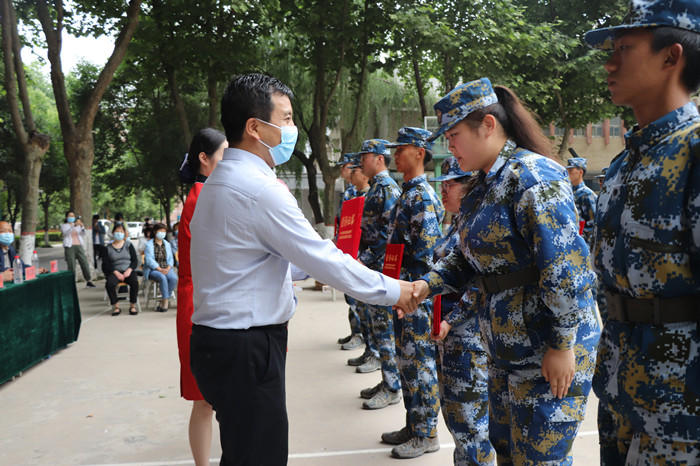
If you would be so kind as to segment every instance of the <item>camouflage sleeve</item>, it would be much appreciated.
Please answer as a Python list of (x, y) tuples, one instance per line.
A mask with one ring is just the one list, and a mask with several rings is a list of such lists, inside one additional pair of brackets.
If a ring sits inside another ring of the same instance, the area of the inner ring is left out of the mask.
[(524, 191), (516, 206), (516, 221), (517, 227), (535, 256), (540, 273), (540, 290), (541, 296), (551, 315), (552, 336), (548, 346), (562, 350), (571, 349), (575, 345), (577, 326), (585, 308), (589, 305), (586, 290), (592, 287), (595, 277), (590, 267), (589, 252), (584, 240), (578, 233), (577, 213), (573, 200), (572, 188), (568, 181), (559, 180), (539, 183)]
[(417, 278), (431, 268), (432, 264), (433, 251), (437, 242), (441, 238), (440, 223), (444, 215), (444, 209), (442, 204), (436, 204), (429, 200), (424, 199), (420, 202), (413, 204), (410, 221), (410, 232), (409, 234), (411, 245), (410, 251), (405, 251), (404, 256), (405, 261), (408, 257), (407, 269), (411, 279)]
[(452, 308), (448, 314), (443, 317), (444, 320), (453, 327), (458, 326), (462, 324), (474, 316), (476, 312), (476, 304), (474, 300), (474, 295), (473, 290), (470, 289), (462, 295), (460, 301)]
[(475, 274), (472, 268), (457, 245), (444, 257), (434, 264), (431, 271), (420, 278), (428, 283), (430, 290), (430, 296), (435, 295), (459, 291)]
[[(693, 147), (695, 156), (692, 165), (689, 176), (686, 210), (686, 214), (690, 225), (693, 247), (687, 248), (690, 252), (691, 256), (690, 264), (700, 264), (700, 140), (695, 139)], [(694, 269), (694, 273), (700, 272)]]
[(595, 224), (596, 205), (597, 197), (592, 193), (590, 193), (583, 197), (581, 205), (581, 216), (580, 220), (586, 221), (584, 228), (583, 235), (587, 243), (591, 245), (591, 241)]
[(392, 212), (397, 200), (397, 196), (391, 195), (387, 192), (389, 188), (380, 189), (380, 198), (376, 200), (377, 206), (382, 212), (378, 219), (377, 224), (371, 226), (376, 234), (376, 240), (372, 244), (368, 244), (367, 248), (361, 252), (359, 258), (362, 263), (373, 270), (381, 270), (386, 249), (388, 228), (389, 222)]

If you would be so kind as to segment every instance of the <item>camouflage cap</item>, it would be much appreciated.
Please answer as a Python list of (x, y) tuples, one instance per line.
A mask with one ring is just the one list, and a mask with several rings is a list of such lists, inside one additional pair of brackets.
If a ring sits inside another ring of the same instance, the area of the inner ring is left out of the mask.
[(358, 153), (360, 154), (371, 153), (379, 155), (390, 156), (391, 154), (387, 146), (389, 143), (389, 141), (382, 139), (370, 139), (363, 142), (361, 150)]
[(362, 154), (360, 153), (354, 153), (352, 155), (350, 163), (349, 168), (356, 168), (361, 167)]
[(576, 168), (584, 170), (584, 173), (587, 169), (587, 161), (585, 158), (579, 157), (569, 158), (566, 168)]
[(475, 111), (498, 102), (497, 97), (488, 78), (481, 78), (481, 79), (460, 85), (451, 91), (433, 106), (436, 114), (439, 126), (438, 130), (426, 139), (429, 141), (433, 141), (471, 113)]
[(440, 182), (472, 175), (476, 172), (465, 172), (461, 170), (458, 160), (454, 157), (447, 157), (443, 162), (441, 166), (441, 176), (428, 180), (431, 182)]
[(338, 167), (352, 162), (356, 153), (346, 153), (341, 156), (341, 157), (335, 164), (336, 167)]
[(631, 28), (668, 26), (700, 33), (700, 2), (696, 0), (631, 0), (630, 9), (622, 24), (615, 27), (597, 29), (586, 32), (584, 37), (589, 47), (602, 50), (612, 50), (614, 37), (618, 31)]
[(428, 141), (427, 138), (431, 135), (430, 131), (421, 128), (411, 127), (401, 127), (398, 132), (398, 136), (396, 142), (387, 144), (386, 147), (391, 148), (395, 148), (404, 145), (412, 145), (430, 150), (434, 144), (432, 141)]
[(596, 179), (600, 179), (605, 177), (606, 173), (607, 173), (608, 167), (606, 167), (602, 169), (600, 174), (595, 176), (594, 178)]

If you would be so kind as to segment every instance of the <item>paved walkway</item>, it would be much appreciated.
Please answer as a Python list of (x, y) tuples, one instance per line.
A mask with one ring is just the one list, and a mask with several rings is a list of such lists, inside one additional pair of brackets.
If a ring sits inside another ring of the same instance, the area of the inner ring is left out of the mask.
[[(77, 284), (83, 321), (78, 341), (28, 370), (22, 376), (0, 386), (0, 465), (192, 465), (187, 437), (190, 403), (179, 397), (179, 368), (175, 332), (175, 312), (157, 313), (144, 307), (141, 315), (110, 317), (108, 302), (102, 301), (104, 281), (98, 281), (96, 289), (86, 289), (83, 283)], [(311, 282), (305, 282), (299, 296), (299, 309), (290, 323), (289, 350), (287, 368), (287, 397), (290, 425), (290, 465), (397, 465), (401, 461), (390, 458), (390, 448), (379, 441), (381, 432), (401, 428), (404, 417), (402, 403), (375, 412), (361, 409), (360, 390), (379, 382), (379, 373), (357, 374), (344, 361), (360, 352), (340, 351), (336, 340), (347, 333), (347, 309), (340, 293), (336, 302), (329, 295), (311, 289)], [(595, 431), (596, 399), (590, 398), (588, 413), (574, 446), (574, 465), (598, 464), (597, 435)], [(411, 465), (449, 465), (452, 461), (453, 441), (441, 418), (438, 430), (442, 447), (440, 451), (406, 462)], [(212, 464), (217, 464), (221, 449), (216, 438), (212, 450)]]

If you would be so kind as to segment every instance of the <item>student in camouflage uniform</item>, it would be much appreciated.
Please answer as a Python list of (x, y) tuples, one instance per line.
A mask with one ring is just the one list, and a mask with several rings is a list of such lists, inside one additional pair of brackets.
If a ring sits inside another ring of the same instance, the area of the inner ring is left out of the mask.
[[(391, 212), (401, 193), (397, 183), (389, 176), (387, 168), (391, 160), (390, 152), (386, 145), (388, 141), (380, 139), (364, 140), (360, 153), (363, 173), (369, 178), (370, 188), (366, 196), (362, 222), (362, 233), (358, 260), (372, 270), (382, 271), (387, 241), (387, 231)], [(370, 314), (372, 334), (379, 350), (380, 362), (370, 355), (363, 364), (357, 367), (357, 372), (369, 372), (381, 367), (382, 381), (380, 385), (367, 391), (374, 391), (373, 395), (362, 404), (364, 409), (380, 409), (392, 404), (396, 404), (401, 400), (399, 375), (397, 366), (393, 319), (394, 313), (391, 307), (386, 306), (366, 305)]]
[[(336, 217), (336, 231), (334, 240), (337, 240), (337, 231), (340, 224), (340, 217), (343, 203), (358, 196), (357, 189), (351, 180), (352, 164), (355, 153), (345, 153), (335, 165), (340, 168), (340, 176), (348, 185), (341, 198)], [(354, 298), (346, 295), (345, 300), (349, 306), (348, 317), (351, 333), (347, 337), (339, 338), (338, 342), (343, 350), (351, 350), (363, 345), (361, 326), (356, 304)]]
[(599, 331), (591, 290), (595, 282), (585, 241), (579, 234), (571, 184), (563, 167), (540, 153), (549, 154), (551, 145), (533, 116), (510, 90), (500, 86), (493, 89), (487, 78), (458, 86), (435, 105), (440, 127), (431, 139), (445, 133), (451, 150), (464, 171), (479, 170), (475, 184), (461, 204), (460, 246), (438, 262), (430, 273), (414, 283), (419, 299), (435, 294), (458, 290), (472, 279), (476, 279), (479, 291), (476, 297), (480, 328), (486, 351), (490, 354), (489, 377), (490, 436), (500, 464), (552, 463), (570, 465), (572, 444), (584, 415), (592, 377)]
[[(406, 415), (405, 426), (399, 430), (382, 434), (382, 441), (397, 446), (392, 449), (392, 456), (400, 458), (414, 458), (428, 452), (434, 452), (440, 449), (437, 433), (439, 399), (435, 357), (435, 343), (430, 338), (433, 309), (431, 301), (423, 301), (415, 312), (403, 319), (394, 321), (397, 358)], [(394, 157), (397, 171), (403, 174), (404, 181), (400, 197), (391, 214), (388, 231), (389, 244), (404, 244), (404, 249), (399, 276), (408, 281), (415, 280), (432, 269), (432, 258), (435, 245), (441, 236), (440, 225), (444, 216), (444, 209), (440, 200), (424, 174), (426, 164), (432, 160), (432, 143), (424, 140), (432, 133), (420, 128), (404, 127), (399, 130), (396, 143), (387, 144), (387, 148), (397, 148)]]
[(581, 157), (576, 157), (568, 159), (567, 169), (573, 189), (575, 203), (579, 217), (579, 221), (585, 221), (583, 232), (583, 236), (590, 248), (595, 221), (595, 216), (597, 195), (583, 181), (583, 177), (586, 173), (587, 165), (586, 159)]
[[(366, 362), (368, 355), (371, 355), (375, 361), (379, 361), (380, 357), (376, 342), (373, 336), (371, 326), (371, 319), (369, 309), (366, 304), (358, 300), (354, 300), (361, 330), (361, 336), (365, 344), (365, 351), (361, 357), (348, 359), (348, 364), (354, 366), (360, 366)], [(349, 166), (351, 171), (350, 176), (350, 181), (356, 188), (357, 196), (365, 197), (369, 189), (369, 178), (361, 171), (361, 154), (355, 154), (352, 158)], [(381, 387), (381, 381), (375, 389), (369, 389), (369, 394), (365, 389), (361, 395), (362, 397), (367, 399), (372, 398)]]
[(613, 51), (604, 66), (613, 103), (632, 107), (637, 123), (625, 136), (626, 148), (610, 164), (599, 198), (593, 251), (595, 263), (607, 291), (608, 315), (601, 339), (593, 387), (599, 399), (599, 429), (602, 464), (700, 464), (700, 230), (700, 114), (690, 97), (700, 86), (700, 2), (693, 0), (636, 1), (631, 1), (631, 11), (621, 26), (587, 32), (585, 39), (591, 47)]
[[(488, 378), (487, 355), (481, 342), (474, 298), (475, 288), (471, 287), (466, 293), (453, 293), (442, 295), (442, 320), (438, 335), (431, 336), (437, 341), (437, 369), (440, 392), (440, 404), (444, 420), (455, 441), (455, 449), (453, 455), (454, 464), (458, 466), (477, 465), (492, 465), (495, 461), (495, 452), (489, 440)], [(432, 180), (441, 182), (442, 201), (447, 212), (458, 214), (462, 198), (473, 182), (474, 172), (468, 173), (462, 171), (454, 156), (443, 161), (441, 176)], [(450, 253), (459, 244), (459, 227), (460, 219), (458, 215), (453, 220), (448, 230), (437, 243), (433, 255), (435, 263)]]

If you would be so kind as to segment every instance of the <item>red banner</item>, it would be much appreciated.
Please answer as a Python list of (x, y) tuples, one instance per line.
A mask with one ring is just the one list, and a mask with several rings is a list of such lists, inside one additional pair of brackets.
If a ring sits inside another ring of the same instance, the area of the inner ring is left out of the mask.
[(358, 197), (353, 199), (343, 202), (341, 212), (336, 245), (339, 249), (345, 253), (350, 254), (353, 258), (357, 259), (361, 234), (361, 225), (365, 199), (364, 197)]
[(387, 244), (383, 269), (382, 273), (392, 278), (399, 279), (404, 248), (404, 244)]
[(440, 327), (442, 319), (441, 310), (441, 295), (435, 295), (433, 303), (433, 325), (432, 331), (433, 335), (439, 335), (440, 331)]

